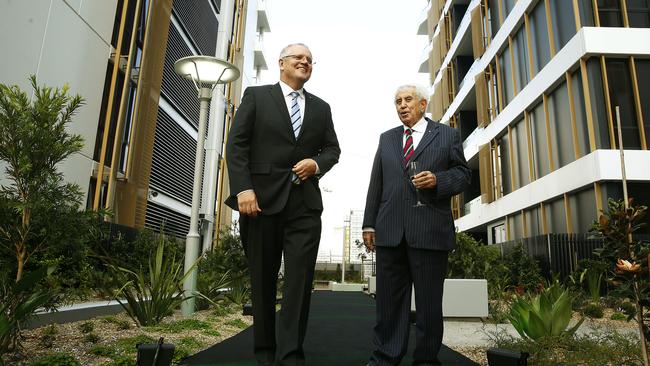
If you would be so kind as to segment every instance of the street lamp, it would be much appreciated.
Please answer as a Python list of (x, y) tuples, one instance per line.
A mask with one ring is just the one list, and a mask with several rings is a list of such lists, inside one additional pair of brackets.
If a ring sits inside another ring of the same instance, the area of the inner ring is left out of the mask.
[(184, 281), (183, 287), (185, 300), (181, 305), (183, 315), (191, 315), (195, 309), (195, 302), (193, 297), (188, 299), (196, 290), (197, 276), (197, 269), (192, 267), (198, 257), (200, 242), (199, 223), (198, 223), (203, 166), (205, 138), (208, 112), (213, 90), (215, 89), (216, 85), (229, 83), (239, 78), (240, 72), (238, 68), (230, 63), (211, 56), (204, 56), (200, 55), (185, 57), (177, 60), (174, 65), (175, 72), (181, 76), (192, 81), (197, 89), (200, 103), (200, 110), (197, 141), (190, 221), (190, 228), (186, 238), (184, 272), (192, 271)]

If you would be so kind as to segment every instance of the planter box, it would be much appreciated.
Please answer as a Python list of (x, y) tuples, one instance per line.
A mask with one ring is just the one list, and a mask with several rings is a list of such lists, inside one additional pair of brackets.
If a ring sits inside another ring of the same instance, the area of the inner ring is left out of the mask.
[[(488, 301), (487, 280), (483, 279), (446, 279), (444, 283), (443, 302), (443, 317), (476, 318), (488, 318)], [(415, 312), (415, 292), (412, 290), (411, 310)]]
[(372, 295), (376, 294), (377, 285), (376, 284), (376, 276), (370, 276), (368, 279), (368, 293)]
[(337, 283), (335, 282), (330, 284), (330, 289), (333, 291), (356, 291), (360, 292), (364, 290), (364, 284), (350, 283)]

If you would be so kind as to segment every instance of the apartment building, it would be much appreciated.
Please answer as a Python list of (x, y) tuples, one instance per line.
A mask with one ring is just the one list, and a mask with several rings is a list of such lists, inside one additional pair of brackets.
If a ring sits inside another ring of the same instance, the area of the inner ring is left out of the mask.
[(243, 48), (247, 21), (255, 24), (260, 17), (267, 22), (264, 10), (255, 0), (253, 10), (249, 10), (248, 0), (131, 0), (105, 1), (56, 0), (0, 0), (0, 45), (4, 51), (0, 71), (0, 83), (19, 85), (27, 91), (29, 74), (36, 74), (39, 83), (55, 86), (69, 85), (71, 93), (83, 95), (86, 102), (70, 127), (71, 132), (82, 135), (86, 144), (82, 152), (73, 156), (60, 167), (67, 180), (78, 184), (86, 196), (88, 208), (110, 210), (114, 223), (137, 228), (163, 229), (183, 239), (189, 228), (197, 138), (206, 138), (201, 210), (204, 247), (210, 245), (218, 224), (230, 222), (230, 213), (223, 213), (216, 203), (225, 193), (220, 188), (228, 189), (223, 172), (222, 146), (229, 122), (241, 94), (241, 80), (214, 90), (206, 136), (198, 136), (199, 108), (198, 93), (193, 83), (178, 76), (172, 67), (177, 59), (192, 55), (209, 55), (228, 60), (242, 69), (246, 58), (254, 58), (253, 50)]
[(462, 137), (465, 155), (473, 171), (472, 184), (464, 193), (452, 199), (455, 223), (460, 231), (470, 232), (490, 243), (494, 243), (552, 233), (586, 233), (607, 203), (608, 198), (623, 198), (623, 187), (618, 124), (620, 120), (628, 193), (637, 203), (650, 204), (650, 26), (650, 0), (429, 0), (417, 34), (428, 35), (430, 40), (419, 71), (431, 74), (431, 90), (430, 111), (434, 119), (458, 129)]

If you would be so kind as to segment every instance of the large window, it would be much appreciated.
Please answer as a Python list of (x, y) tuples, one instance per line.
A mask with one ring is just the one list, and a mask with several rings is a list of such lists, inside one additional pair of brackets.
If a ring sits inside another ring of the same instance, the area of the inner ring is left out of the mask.
[(511, 182), (512, 176), (510, 161), (511, 156), (509, 138), (507, 133), (500, 138), (498, 142), (498, 146), (500, 162), (501, 178), (502, 190), (502, 194), (505, 195), (512, 192), (513, 188)]
[(550, 0), (550, 7), (551, 17), (553, 24), (553, 30), (555, 41), (556, 51), (558, 51), (576, 34), (576, 26), (574, 14), (573, 2), (565, 0)]
[(635, 59), (639, 92), (641, 104), (641, 108), (644, 121), (643, 122), (647, 144), (650, 143), (650, 83), (647, 81), (650, 80), (650, 59)]
[(527, 41), (525, 27), (521, 27), (514, 36), (513, 41), (513, 48), (515, 63), (515, 76), (518, 88), (519, 92), (527, 85), (530, 80), (530, 72), (527, 45)]
[(628, 59), (606, 59), (607, 75), (611, 105), (612, 115), (612, 120), (615, 122), (613, 127), (617, 128), (615, 109), (617, 105), (620, 109), (620, 114), (623, 145), (625, 149), (640, 149), (641, 145), (635, 109), (635, 104), (634, 99)]
[(593, 222), (596, 218), (597, 212), (594, 190), (592, 186), (591, 188), (574, 193), (569, 196), (569, 205), (571, 212), (570, 218), (574, 232), (579, 233), (587, 233), (591, 227)]
[(605, 103), (604, 90), (604, 85), (602, 77), (602, 71), (600, 65), (600, 61), (598, 57), (592, 57), (586, 62), (587, 70), (587, 74), (589, 85), (589, 96), (591, 101), (593, 121), (596, 141), (596, 149), (611, 149), (610, 141), (608, 119)]
[(491, 36), (493, 39), (496, 35), (500, 27), (501, 22), (500, 21), (499, 10), (499, 6), (498, 1), (490, 1), (488, 7), (489, 5), (489, 11), (491, 31)]
[(527, 226), (528, 236), (531, 237), (543, 234), (543, 219), (541, 215), (541, 211), (540, 207), (536, 206), (532, 208), (527, 210), (526, 211), (526, 222)]
[(546, 65), (550, 59), (550, 46), (544, 1), (540, 1), (529, 15), (531, 36), (533, 56), (533, 65), (536, 73)]
[(543, 104), (540, 103), (529, 112), (529, 117), (532, 141), (533, 161), (534, 178), (538, 179), (550, 172), (546, 134), (546, 124)]
[(581, 26), (586, 27), (594, 26), (595, 24), (594, 17), (593, 4), (592, 0), (578, 0), (578, 4), (581, 24)]
[(600, 22), (600, 26), (605, 27), (623, 27), (623, 22), (620, 4), (620, 0), (597, 0), (598, 10), (598, 14)]
[(646, 28), (650, 27), (650, 0), (627, 0), (627, 8), (629, 24), (630, 27), (641, 27)]
[(500, 77), (502, 86), (502, 90), (504, 101), (504, 107), (507, 106), (514, 97), (515, 92), (512, 77), (512, 65), (511, 61), (510, 48), (506, 47), (503, 52), (499, 57)]
[(579, 154), (583, 156), (590, 153), (589, 137), (588, 132), (588, 123), (585, 106), (584, 90), (583, 89), (581, 74), (580, 70), (578, 70), (571, 75), (572, 96), (575, 113), (577, 137)]
[(546, 206), (546, 210), (550, 212), (549, 219), (550, 226), (549, 231), (553, 233), (567, 233), (568, 231), (566, 220), (566, 215), (564, 205), (564, 199), (560, 198), (551, 202)]
[(573, 139), (571, 115), (570, 111), (568, 91), (566, 82), (564, 82), (551, 93), (548, 98), (548, 108), (550, 124), (550, 135), (553, 154), (554, 166), (561, 167), (575, 160), (575, 154), (573, 146)]
[(513, 141), (513, 154), (515, 170), (515, 173), (517, 188), (519, 188), (530, 183), (527, 135), (525, 121), (522, 119), (512, 126), (512, 131), (511, 133)]

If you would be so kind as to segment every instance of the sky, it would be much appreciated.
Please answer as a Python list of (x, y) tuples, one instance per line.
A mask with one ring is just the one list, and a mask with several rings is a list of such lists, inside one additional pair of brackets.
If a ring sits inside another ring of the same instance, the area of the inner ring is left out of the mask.
[(324, 206), (322, 221), (323, 225), (319, 257), (331, 256), (340, 260), (343, 244), (342, 227), (350, 209), (364, 209), (370, 173), (380, 134), (388, 129), (401, 125), (393, 104), (394, 93), (399, 85), (417, 83), (428, 86), (429, 74), (417, 73), (428, 42), (428, 36), (417, 36), (417, 29), (428, 1), (422, 0), (389, 1), (385, 0), (265, 0), (271, 32), (265, 33), (263, 43), (269, 69), (262, 73), (261, 80), (265, 85), (279, 81), (277, 60), (280, 50), (288, 44), (299, 42), (309, 46), (315, 62), (311, 78), (304, 88), (328, 102), (331, 106), (334, 124), (342, 152), (338, 164), (320, 180)]

